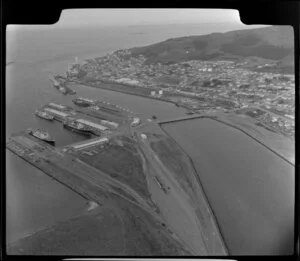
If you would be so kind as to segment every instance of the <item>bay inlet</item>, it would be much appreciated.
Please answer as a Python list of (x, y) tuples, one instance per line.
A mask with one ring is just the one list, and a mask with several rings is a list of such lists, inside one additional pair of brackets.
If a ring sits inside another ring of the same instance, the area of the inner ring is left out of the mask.
[(293, 253), (294, 195), (295, 182), (294, 177), (294, 167), (240, 131), (211, 119), (194, 119), (187, 121), (163, 124), (162, 128), (182, 147), (192, 160), (199, 176), (210, 205), (216, 217), (223, 236), (228, 246), (230, 253), (235, 255), (254, 254), (262, 255), (269, 254), (289, 254)]

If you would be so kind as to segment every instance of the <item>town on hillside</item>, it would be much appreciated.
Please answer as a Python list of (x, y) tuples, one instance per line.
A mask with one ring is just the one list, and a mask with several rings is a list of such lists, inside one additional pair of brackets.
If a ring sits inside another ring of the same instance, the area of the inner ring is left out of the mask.
[(294, 88), (295, 82), (293, 74), (275, 73), (271, 70), (276, 64), (263, 59), (245, 58), (238, 61), (222, 60), (192, 60), (169, 64), (155, 63), (147, 63), (144, 54), (133, 55), (130, 50), (119, 50), (106, 56), (75, 63), (66, 74), (68, 80), (75, 80), (87, 84), (100, 85), (104, 82), (121, 84), (124, 91), (129, 90), (132, 86), (136, 95), (148, 96), (152, 98), (173, 102), (178, 106), (188, 109), (189, 114), (218, 111), (233, 112), (255, 118), (261, 126), (290, 138), (294, 139), (294, 113), (295, 109), (294, 98), (295, 93)]

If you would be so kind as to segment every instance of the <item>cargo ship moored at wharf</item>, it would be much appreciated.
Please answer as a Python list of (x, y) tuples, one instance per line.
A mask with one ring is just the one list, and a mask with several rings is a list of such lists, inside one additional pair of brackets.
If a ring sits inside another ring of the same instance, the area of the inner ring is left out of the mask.
[(75, 92), (74, 90), (70, 88), (65, 85), (65, 81), (63, 81), (63, 78), (59, 76), (53, 76), (55, 77), (50, 77), (50, 79), (52, 82), (54, 87), (64, 94), (66, 95), (67, 94), (76, 94), (76, 90)]
[(29, 134), (36, 138), (45, 142), (49, 143), (49, 144), (54, 146), (55, 144), (55, 139), (50, 136), (48, 132), (37, 129), (33, 129), (31, 128), (27, 130), (28, 134)]
[(37, 110), (35, 113), (35, 115), (43, 119), (50, 120), (48, 121), (52, 121), (54, 120), (54, 116), (51, 114), (45, 111)]
[(81, 123), (77, 122), (76, 120), (68, 119), (63, 122), (63, 127), (69, 130), (79, 134), (87, 136), (91, 136), (92, 133), (90, 129), (85, 126)]
[(50, 108), (45, 107), (44, 110), (47, 111), (47, 112), (52, 114), (56, 120), (62, 122), (66, 120), (67, 118), (67, 117), (71, 116), (71, 114), (60, 111)]
[(96, 101), (90, 99), (79, 97), (77, 98), (72, 100), (73, 103), (79, 106), (86, 107), (88, 107), (94, 105)]

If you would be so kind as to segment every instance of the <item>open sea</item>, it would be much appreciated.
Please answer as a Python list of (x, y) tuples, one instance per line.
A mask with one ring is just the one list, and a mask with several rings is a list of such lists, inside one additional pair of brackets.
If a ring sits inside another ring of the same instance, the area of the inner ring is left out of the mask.
[[(32, 30), (27, 27), (19, 27), (7, 33), (6, 99), (6, 137), (30, 127), (36, 127), (45, 129), (57, 140), (57, 147), (85, 139), (79, 135), (69, 132), (56, 122), (50, 122), (37, 118), (33, 114), (36, 109), (50, 102), (72, 105), (73, 96), (64, 96), (53, 87), (49, 79), (49, 74), (64, 73), (69, 63), (74, 61), (75, 56), (82, 60), (95, 57), (99, 57), (116, 50), (146, 45), (177, 37), (227, 31), (246, 28), (242, 24), (236, 25), (209, 24), (204, 25), (184, 25), (142, 26), (95, 28), (55, 28), (55, 26), (43, 27)], [(230, 190), (230, 186), (243, 190), (247, 180), (257, 179), (256, 184), (248, 183), (257, 186), (257, 191), (244, 191), (243, 197), (251, 197), (246, 199), (235, 197), (238, 204), (231, 210), (232, 215), (241, 212), (234, 212), (238, 206), (243, 207), (241, 218), (255, 219), (258, 223), (253, 223), (253, 231), (265, 231), (265, 237), (270, 236), (284, 237), (288, 238), (288, 247), (283, 250), (290, 249), (290, 245), (292, 233), (291, 228), (286, 225), (279, 231), (271, 233), (272, 225), (289, 224), (293, 221), (293, 194), (294, 182), (290, 167), (286, 167), (280, 164), (281, 168), (274, 168), (272, 164), (279, 159), (272, 155), (266, 154), (270, 159), (270, 166), (268, 175), (257, 176), (259, 165), (255, 170), (255, 174), (250, 171), (241, 172), (241, 166), (231, 167), (234, 162), (228, 155), (218, 167), (223, 166), (222, 175), (226, 175), (226, 168), (230, 171), (229, 179), (222, 177), (222, 182), (226, 180), (224, 191), (232, 193), (220, 198), (218, 203), (213, 203), (216, 207), (217, 216), (224, 220), (227, 229), (238, 232), (227, 237), (233, 248), (240, 253), (244, 251), (251, 240), (260, 241), (257, 237), (251, 236), (246, 240), (247, 234), (239, 235), (251, 230), (250, 221), (245, 223), (245, 229), (238, 222), (234, 223), (235, 217), (226, 217), (226, 199), (232, 199), (236, 190)], [(8, 243), (16, 240), (43, 228), (83, 213), (87, 207), (85, 199), (52, 179), (13, 154), (7, 150), (6, 157), (6, 234)], [(184, 115), (184, 110), (171, 104), (105, 90), (101, 90), (79, 86), (74, 87), (79, 96), (104, 99), (127, 108), (135, 112), (150, 116), (154, 114), (161, 120)], [(264, 209), (264, 204), (273, 203), (265, 209), (264, 216), (243, 215), (247, 213), (252, 213), (251, 209), (260, 196), (263, 200), (257, 203), (260, 209)], [(218, 174), (210, 175), (208, 171), (220, 171), (216, 169), (207, 171), (203, 178), (206, 183), (219, 184), (218, 188), (223, 187)], [(219, 149), (214, 144), (210, 145), (207, 139), (205, 144), (200, 144), (193, 152), (196, 156), (207, 151), (206, 146), (211, 146), (208, 152)], [(189, 130), (182, 130), (177, 127), (176, 135), (180, 132), (187, 137), (197, 135), (198, 131), (196, 127)], [(246, 151), (247, 157), (252, 158), (256, 151), (251, 149)], [(209, 193), (212, 195), (217, 186), (208, 185)], [(275, 182), (277, 192), (266, 190)], [(281, 211), (288, 211), (283, 216), (271, 218), (275, 215)], [(240, 148), (247, 148), (243, 144), (240, 137)], [(240, 246), (236, 243), (241, 235)], [(239, 175), (248, 175), (245, 180)], [(215, 158), (222, 158), (219, 152)], [(276, 241), (276, 248), (282, 242)], [(287, 178), (282, 184), (282, 176)], [(251, 202), (251, 206), (242, 203)], [(231, 146), (228, 141), (224, 146)], [(270, 246), (262, 245), (270, 250)], [(219, 199), (211, 196), (214, 201)], [(262, 152), (261, 157), (265, 157)], [(289, 192), (284, 191), (289, 188)]]

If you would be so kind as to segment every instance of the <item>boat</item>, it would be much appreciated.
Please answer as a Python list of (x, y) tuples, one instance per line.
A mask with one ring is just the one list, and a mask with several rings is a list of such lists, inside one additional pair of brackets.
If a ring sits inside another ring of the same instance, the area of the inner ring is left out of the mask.
[(76, 94), (76, 91), (68, 87), (67, 91), (69, 95), (70, 94), (72, 95)]
[(73, 90), (65, 85), (65, 79), (63, 77), (59, 76), (53, 76), (55, 77), (50, 77), (50, 79), (52, 82), (54, 87), (60, 91), (64, 94), (76, 94), (76, 91)]
[(67, 89), (64, 87), (61, 86), (57, 89), (60, 91), (64, 94), (67, 94)]
[(79, 106), (86, 107), (93, 105), (96, 102), (92, 100), (79, 97), (77, 98), (72, 100), (73, 103)]
[(63, 122), (63, 127), (67, 129), (76, 133), (82, 134), (83, 135), (90, 136), (92, 134), (91, 130), (81, 123), (77, 122), (75, 121), (77, 120), (67, 120)]
[(60, 84), (55, 78), (51, 77), (50, 77), (50, 79), (52, 82), (55, 88), (56, 86), (57, 90), (60, 86)]
[(192, 115), (196, 113), (193, 111), (189, 111), (185, 113), (188, 115)]
[(45, 111), (37, 110), (35, 113), (35, 115), (41, 118), (52, 121), (53, 119), (54, 121), (54, 116), (51, 114)]
[(50, 136), (48, 132), (40, 130), (41, 129), (30, 129), (32, 128), (28, 129), (28, 134), (29, 134), (36, 138), (48, 143), (52, 145), (55, 145), (55, 139), (54, 139)]
[(86, 107), (90, 106), (90, 104), (84, 101), (77, 99), (75, 99), (71, 101), (73, 102), (73, 103), (79, 106)]

